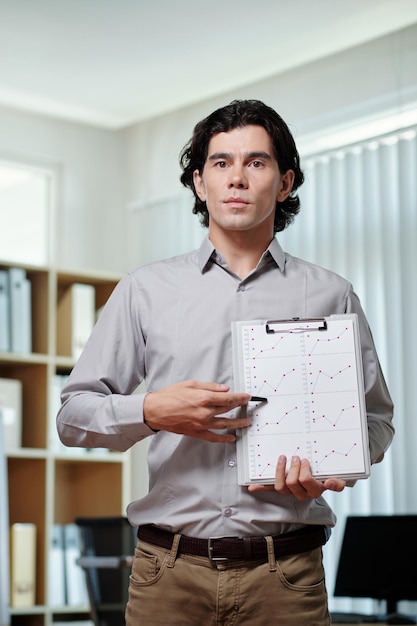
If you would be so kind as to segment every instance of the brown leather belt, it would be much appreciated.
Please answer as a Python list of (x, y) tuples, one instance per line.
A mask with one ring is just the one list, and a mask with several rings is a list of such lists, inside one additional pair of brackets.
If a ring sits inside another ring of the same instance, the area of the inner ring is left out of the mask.
[[(213, 562), (233, 560), (247, 561), (252, 560), (267, 560), (267, 543), (264, 537), (212, 537), (208, 539), (197, 538), (181, 535), (178, 552), (193, 555), (207, 557)], [(313, 550), (325, 544), (330, 534), (329, 530), (324, 526), (313, 525), (298, 530), (273, 537), (275, 557), (286, 556)], [(145, 525), (138, 528), (138, 538), (148, 543), (170, 550), (172, 546), (175, 534), (153, 525)]]

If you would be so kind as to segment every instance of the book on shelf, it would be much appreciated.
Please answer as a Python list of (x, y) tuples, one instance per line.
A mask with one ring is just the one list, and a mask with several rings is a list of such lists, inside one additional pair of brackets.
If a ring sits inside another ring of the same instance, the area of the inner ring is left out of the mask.
[(20, 380), (0, 378), (0, 417), (3, 427), (4, 451), (8, 453), (21, 447), (22, 441), (22, 384)]
[(10, 351), (10, 309), (9, 286), (9, 275), (7, 270), (0, 269), (0, 352), (6, 352)]
[(64, 525), (56, 523), (52, 525), (50, 539), (50, 543), (48, 553), (48, 605), (55, 607), (64, 606), (66, 602), (65, 564), (64, 543)]
[(95, 291), (94, 286), (80, 283), (74, 283), (66, 289), (59, 299), (57, 312), (58, 320), (57, 327), (58, 331), (57, 338), (57, 344), (58, 354), (71, 356), (75, 359), (78, 359), (90, 335), (96, 321), (95, 302)]
[(245, 411), (252, 420), (251, 426), (238, 432), (237, 446), (239, 483), (245, 485), (253, 483), (266, 484), (274, 482), (276, 463), (280, 455), (286, 455), (288, 464), (293, 455), (309, 459), (313, 476), (320, 480), (329, 477), (355, 479), (369, 477), (370, 463), (359, 329), (356, 313), (313, 319), (272, 320), (252, 320), (232, 323), (232, 330), (235, 388), (260, 398), (249, 403)]
[(8, 462), (4, 448), (3, 427), (2, 421), (0, 419), (0, 625), (5, 626), (10, 624), (10, 614), (9, 610), (10, 602), (10, 555), (9, 534), (9, 498), (8, 469)]
[(31, 282), (27, 277), (26, 272), (23, 268), (11, 267), (9, 270), (9, 291), (10, 313), (10, 326), (11, 330), (10, 341), (10, 351), (18, 353), (30, 353), (32, 350), (32, 317), (31, 294)]
[(74, 523), (70, 523), (63, 526), (64, 538), (65, 570), (66, 592), (66, 604), (70, 606), (83, 606), (88, 605), (88, 596), (84, 571), (77, 563), (77, 559), (81, 556), (80, 537), (79, 527)]
[(27, 608), (35, 605), (36, 585), (36, 525), (32, 523), (13, 523), (10, 528), (10, 606), (16, 608)]
[(77, 560), (81, 555), (79, 529), (77, 525), (72, 523), (67, 524), (55, 523), (52, 526), (48, 554), (48, 604), (52, 607), (83, 607), (89, 604), (85, 573), (83, 569), (78, 565)]

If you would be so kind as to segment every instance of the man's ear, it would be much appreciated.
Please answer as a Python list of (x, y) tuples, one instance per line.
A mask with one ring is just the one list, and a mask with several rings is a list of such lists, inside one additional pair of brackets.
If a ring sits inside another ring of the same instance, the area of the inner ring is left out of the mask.
[(286, 199), (291, 192), (294, 183), (295, 175), (293, 170), (289, 169), (285, 173), (283, 176), (282, 175), (280, 188), (277, 195), (277, 201), (282, 203)]
[(204, 202), (206, 201), (206, 195), (204, 183), (202, 176), (200, 176), (200, 174), (199, 170), (195, 170), (193, 173), (193, 178), (194, 186), (196, 193), (201, 201)]

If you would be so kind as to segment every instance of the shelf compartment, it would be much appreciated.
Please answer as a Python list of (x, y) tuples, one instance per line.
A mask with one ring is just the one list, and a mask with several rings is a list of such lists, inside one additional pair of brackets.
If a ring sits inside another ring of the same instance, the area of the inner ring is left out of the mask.
[(46, 477), (46, 459), (41, 459), (14, 457), (8, 457), (8, 464), (9, 516), (10, 523), (34, 523), (36, 527), (36, 604), (43, 604), (45, 600), (45, 553), (44, 549), (45, 543)]
[(46, 449), (46, 439), (47, 391), (47, 363), (43, 364), (26, 360), (12, 360), (0, 359), (0, 377), (18, 380), (22, 381), (22, 447)]
[(73, 522), (76, 517), (111, 516), (117, 516), (122, 514), (122, 495), (121, 491), (123, 467), (122, 462), (110, 462), (102, 460), (86, 459), (56, 459), (55, 464), (55, 508), (54, 519), (56, 523), (66, 524)]
[(97, 318), (100, 308), (104, 305), (114, 288), (117, 281), (100, 275), (88, 275), (59, 272), (57, 276), (56, 329), (56, 350), (59, 357), (67, 357), (78, 358), (91, 332)]
[(49, 274), (48, 270), (27, 265), (23, 265), (11, 263), (1, 262), (0, 269), (8, 270), (13, 267), (19, 267), (25, 270), (27, 277), (31, 284), (31, 324), (32, 346), (32, 353), (48, 354), (50, 348), (49, 343), (50, 336), (49, 333), (50, 322), (49, 315)]

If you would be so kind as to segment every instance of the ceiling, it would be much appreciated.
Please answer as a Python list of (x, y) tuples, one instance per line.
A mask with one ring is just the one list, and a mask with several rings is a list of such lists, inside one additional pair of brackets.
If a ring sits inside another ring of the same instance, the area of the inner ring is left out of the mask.
[(0, 0), (0, 104), (7, 106), (84, 122), (108, 128), (119, 128), (206, 99), (384, 35), (417, 22), (417, 0), (240, 0), (62, 0)]

